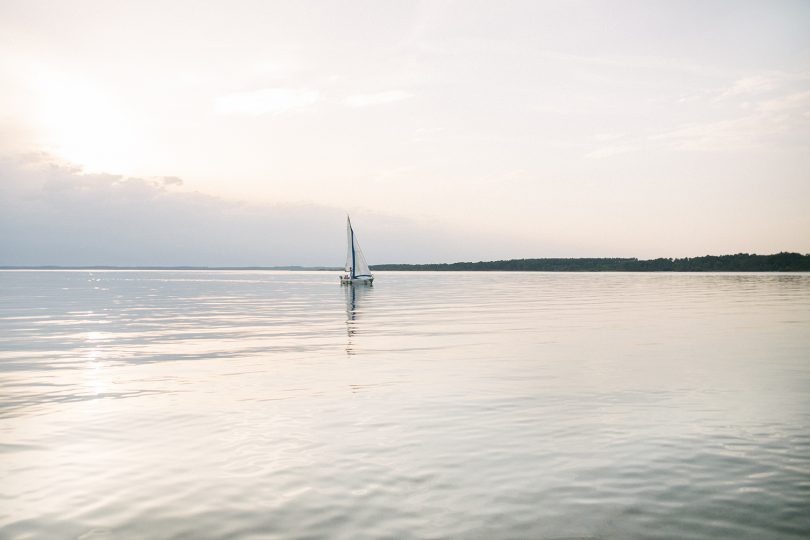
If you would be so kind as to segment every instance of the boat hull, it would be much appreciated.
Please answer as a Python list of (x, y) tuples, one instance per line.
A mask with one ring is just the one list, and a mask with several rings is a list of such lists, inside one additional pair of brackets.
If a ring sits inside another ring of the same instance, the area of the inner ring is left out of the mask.
[(361, 277), (351, 278), (343, 276), (340, 276), (340, 283), (343, 285), (372, 285), (374, 277)]

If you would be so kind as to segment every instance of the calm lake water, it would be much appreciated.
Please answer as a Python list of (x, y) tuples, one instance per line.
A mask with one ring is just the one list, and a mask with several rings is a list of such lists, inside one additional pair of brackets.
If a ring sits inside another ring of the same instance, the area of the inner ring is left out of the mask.
[(810, 533), (810, 274), (379, 273), (373, 288), (341, 288), (335, 272), (122, 271), (2, 271), (0, 285), (0, 538), (192, 538), (539, 538), (543, 539), (706, 538), (807, 538)]

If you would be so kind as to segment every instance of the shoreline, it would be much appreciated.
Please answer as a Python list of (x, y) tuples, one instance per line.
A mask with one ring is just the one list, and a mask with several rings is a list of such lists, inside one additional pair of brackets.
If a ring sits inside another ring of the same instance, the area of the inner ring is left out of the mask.
[[(791, 252), (781, 252), (776, 254), (764, 255), (742, 253), (716, 256), (712, 255), (681, 258), (660, 258), (644, 260), (636, 258), (544, 258), (467, 262), (414, 264), (380, 264), (371, 266), (371, 271), (457, 271), (524, 272), (738, 272), (810, 272), (810, 255)], [(343, 271), (342, 267), (288, 265), (266, 266), (194, 266), (190, 265), (174, 266), (142, 265), (3, 265), (0, 270), (117, 270), (140, 271), (152, 270), (163, 271), (171, 270), (236, 271)]]

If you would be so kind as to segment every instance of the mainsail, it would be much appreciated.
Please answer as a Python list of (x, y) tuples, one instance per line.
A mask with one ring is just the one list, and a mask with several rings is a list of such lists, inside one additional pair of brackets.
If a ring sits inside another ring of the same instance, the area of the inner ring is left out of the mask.
[(359, 277), (371, 277), (371, 272), (360, 247), (355, 234), (352, 228), (350, 219), (347, 215), (347, 258), (345, 266), (345, 271), (349, 274), (352, 279)]
[(345, 266), (344, 268), (345, 272), (351, 276), (353, 273), (354, 262), (353, 251), (353, 234), (350, 219), (347, 215), (347, 256)]

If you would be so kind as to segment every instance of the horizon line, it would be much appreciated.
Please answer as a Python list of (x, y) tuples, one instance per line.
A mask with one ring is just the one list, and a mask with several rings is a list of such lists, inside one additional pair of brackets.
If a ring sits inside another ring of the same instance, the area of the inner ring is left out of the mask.
[[(344, 267), (319, 265), (310, 266), (298, 265), (274, 265), (270, 266), (260, 265), (231, 266), (183, 265), (64, 265), (46, 264), (44, 265), (0, 265), (0, 270), (225, 270), (266, 270), (289, 271), (341, 271)], [(448, 263), (385, 263), (370, 265), (372, 271), (376, 267), (405, 267), (448, 266), (470, 264), (484, 264), (526, 261), (629, 261), (648, 262), (665, 260), (674, 261), (681, 261), (713, 257), (731, 257), (735, 256), (770, 257), (778, 255), (797, 255), (806, 257), (810, 255), (797, 252), (779, 251), (781, 252), (763, 255), (742, 252), (722, 255), (706, 255), (691, 257), (659, 257), (647, 259), (641, 259), (637, 257), (553, 257), (523, 258), (471, 261), (460, 261)]]

